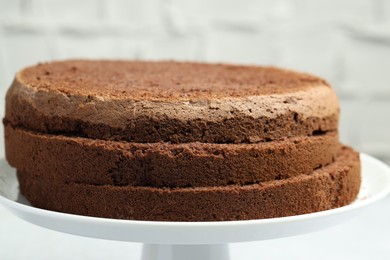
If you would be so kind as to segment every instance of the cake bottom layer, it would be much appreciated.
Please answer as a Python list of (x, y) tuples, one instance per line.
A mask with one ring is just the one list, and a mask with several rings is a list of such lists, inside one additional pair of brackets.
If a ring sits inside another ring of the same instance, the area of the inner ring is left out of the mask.
[(360, 162), (358, 153), (349, 148), (343, 147), (339, 155), (333, 163), (316, 170), (311, 175), (302, 175), (282, 180), (278, 180), (247, 185), (235, 185), (208, 187), (182, 188), (163, 188), (105, 185), (99, 186), (87, 184), (63, 182), (38, 176), (31, 172), (18, 171), (21, 192), (30, 201), (33, 206), (56, 211), (82, 215), (110, 218), (159, 221), (218, 221), (241, 220), (281, 217), (309, 213), (326, 210), (346, 205), (354, 201), (359, 191), (361, 179), (360, 170)]

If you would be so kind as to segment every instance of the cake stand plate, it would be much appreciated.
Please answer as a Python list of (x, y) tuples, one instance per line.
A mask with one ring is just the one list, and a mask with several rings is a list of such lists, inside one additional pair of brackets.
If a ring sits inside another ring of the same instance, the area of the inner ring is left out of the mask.
[(10, 167), (4, 159), (0, 161), (0, 203), (20, 218), (31, 223), (50, 229), (66, 233), (83, 236), (104, 239), (144, 243), (142, 259), (206, 259), (229, 259), (228, 243), (264, 240), (297, 235), (316, 231), (333, 226), (349, 219), (373, 203), (383, 198), (390, 193), (390, 171), (389, 166), (370, 156), (361, 153), (362, 169), (362, 187), (358, 198), (350, 205), (335, 209), (309, 214), (278, 218), (255, 220), (215, 222), (163, 222), (123, 220), (89, 217), (56, 212), (32, 207), (19, 192), (18, 183), (14, 169)]

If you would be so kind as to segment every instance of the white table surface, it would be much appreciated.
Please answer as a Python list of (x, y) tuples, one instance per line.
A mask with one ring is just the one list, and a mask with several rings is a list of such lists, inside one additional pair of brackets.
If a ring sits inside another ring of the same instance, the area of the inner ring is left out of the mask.
[[(390, 196), (386, 199), (366, 209), (350, 221), (323, 231), (294, 237), (256, 242), (231, 244), (230, 248), (232, 259), (327, 259), (352, 259), (356, 260), (361, 259), (390, 259)], [(101, 240), (81, 237), (65, 234), (45, 229), (20, 220), (0, 206), (0, 259), (37, 259), (41, 260), (50, 259), (108, 259), (112, 260), (119, 259), (140, 259), (141, 244)]]

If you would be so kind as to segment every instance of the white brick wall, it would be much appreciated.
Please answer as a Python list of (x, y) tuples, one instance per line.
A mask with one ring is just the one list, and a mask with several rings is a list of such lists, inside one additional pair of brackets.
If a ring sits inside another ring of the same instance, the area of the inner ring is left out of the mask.
[[(147, 0), (141, 1), (111, 0), (0, 0), (0, 116), (4, 115), (4, 94), (16, 71), (25, 66), (39, 61), (77, 57), (81, 58), (164, 59), (196, 60), (213, 62), (218, 61), (282, 66), (314, 73), (324, 77), (333, 84), (342, 101), (341, 139), (347, 143), (390, 162), (390, 55), (390, 0), (278, 0), (274, 1), (260, 0)], [(4, 149), (0, 147), (0, 157)]]

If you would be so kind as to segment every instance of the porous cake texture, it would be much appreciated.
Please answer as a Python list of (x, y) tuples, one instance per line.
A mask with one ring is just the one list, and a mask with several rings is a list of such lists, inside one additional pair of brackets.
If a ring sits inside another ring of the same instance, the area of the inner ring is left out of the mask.
[(6, 158), (11, 165), (17, 168), (21, 191), (34, 206), (57, 211), (92, 216), (144, 220), (175, 221), (213, 221), (255, 219), (288, 216), (330, 209), (351, 203), (356, 198), (360, 184), (360, 160), (356, 152), (339, 144), (338, 137), (339, 103), (334, 91), (324, 80), (311, 75), (270, 67), (245, 66), (180, 62), (101, 61), (71, 60), (41, 64), (24, 69), (18, 73), (6, 96), (5, 134)]
[(74, 182), (65, 182), (34, 175), (29, 172), (18, 172), (21, 191), (31, 203), (37, 207), (76, 214), (112, 218), (161, 221), (212, 221), (257, 219), (279, 217), (309, 213), (335, 208), (351, 203), (355, 198), (360, 186), (360, 167), (358, 154), (350, 149), (344, 148), (340, 153), (335, 162), (316, 170), (311, 175), (301, 175), (282, 180), (278, 180), (245, 185), (237, 185), (179, 188), (159, 188), (140, 186), (128, 186), (96, 185)]
[(278, 141), (247, 144), (181, 143), (183, 144), (153, 143), (132, 143), (113, 141), (92, 140), (87, 138), (40, 134), (5, 126), (8, 154), (7, 159), (21, 171), (32, 172), (43, 177), (65, 181), (88, 183), (96, 185), (121, 185), (164, 187), (195, 187), (253, 183), (287, 178), (303, 174), (311, 174), (315, 169), (332, 162), (339, 151), (338, 136), (334, 132), (319, 136), (307, 137), (296, 137)]

